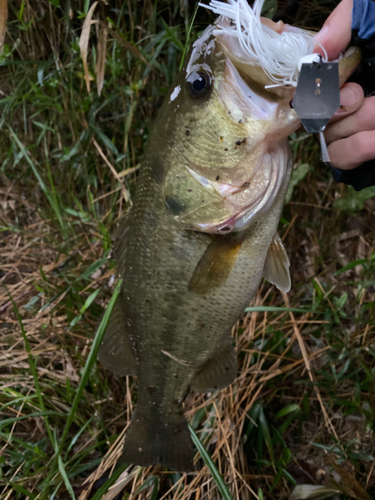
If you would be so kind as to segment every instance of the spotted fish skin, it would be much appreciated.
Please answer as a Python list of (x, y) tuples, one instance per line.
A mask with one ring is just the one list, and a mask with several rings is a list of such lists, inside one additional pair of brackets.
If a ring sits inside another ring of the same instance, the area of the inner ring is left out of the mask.
[(125, 438), (123, 461), (144, 466), (160, 463), (173, 470), (187, 471), (193, 468), (194, 451), (181, 403), (190, 389), (201, 392), (224, 388), (233, 381), (237, 372), (237, 362), (230, 335), (232, 328), (253, 296), (263, 275), (267, 259), (272, 258), (274, 263), (266, 266), (267, 278), (286, 292), (290, 286), (289, 261), (276, 232), (291, 172), (291, 157), (286, 136), (300, 124), (289, 104), (290, 96), (287, 91), (270, 99), (256, 94), (246, 82), (246, 71), (238, 71), (210, 26), (195, 44), (192, 53), (163, 106), (149, 138), (140, 173), (133, 207), (120, 224), (116, 252), (119, 274), (123, 278), (122, 287), (98, 356), (105, 366), (120, 375), (136, 374), (138, 378), (138, 396), (136, 408)]
[[(181, 402), (205, 365), (212, 359), (216, 368), (218, 359), (224, 363), (218, 373), (212, 373), (213, 382), (205, 388), (213, 391), (229, 384), (236, 377), (237, 365), (230, 335), (231, 329), (253, 296), (262, 277), (267, 252), (277, 228), (287, 184), (281, 189), (271, 209), (242, 234), (213, 235), (180, 229), (172, 220), (165, 206), (161, 184), (156, 181), (153, 173), (157, 160), (149, 147), (138, 183), (137, 199), (132, 210), (126, 247), (126, 264), (118, 263), (123, 285), (119, 301), (125, 313), (127, 330), (138, 364), (138, 404), (125, 440), (124, 461), (145, 465), (159, 462), (174, 470), (192, 470), (193, 451), (185, 419), (181, 412)], [(212, 274), (221, 273), (219, 267), (229, 265), (230, 271), (224, 282), (208, 289), (204, 275), (201, 284), (195, 274), (200, 262), (210, 246), (218, 250)], [(197, 283), (191, 287), (193, 277)], [(164, 449), (166, 442), (170, 447)], [(289, 176), (290, 162), (287, 167)]]

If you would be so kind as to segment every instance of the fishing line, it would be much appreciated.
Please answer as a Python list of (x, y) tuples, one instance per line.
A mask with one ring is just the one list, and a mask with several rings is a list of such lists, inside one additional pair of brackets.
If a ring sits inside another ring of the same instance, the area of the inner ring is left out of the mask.
[[(219, 0), (211, 0), (208, 6), (200, 3), (200, 5), (205, 7), (217, 14), (231, 20), (229, 25), (225, 19), (219, 18), (216, 24), (217, 28), (213, 33), (217, 35), (226, 35), (237, 38), (239, 44), (244, 54), (251, 59), (255, 60), (263, 69), (274, 84), (265, 88), (287, 85), (297, 86), (301, 63), (305, 61), (305, 57), (312, 57), (317, 61), (321, 60), (325, 62), (328, 60), (326, 51), (310, 34), (302, 30), (289, 27), (283, 33), (278, 33), (262, 23), (260, 19), (263, 6), (265, 0), (255, 0), (252, 9), (246, 0), (228, 0), (229, 4)], [(323, 51), (324, 57), (313, 53), (315, 44), (319, 44)]]

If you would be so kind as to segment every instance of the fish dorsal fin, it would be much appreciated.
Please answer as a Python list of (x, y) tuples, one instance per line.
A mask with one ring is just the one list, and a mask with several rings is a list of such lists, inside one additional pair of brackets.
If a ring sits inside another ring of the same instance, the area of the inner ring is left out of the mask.
[(268, 281), (276, 286), (281, 292), (289, 292), (291, 287), (291, 281), (289, 269), (290, 264), (288, 256), (281, 240), (280, 236), (276, 233), (273, 240), (270, 245), (264, 267), (264, 278)]

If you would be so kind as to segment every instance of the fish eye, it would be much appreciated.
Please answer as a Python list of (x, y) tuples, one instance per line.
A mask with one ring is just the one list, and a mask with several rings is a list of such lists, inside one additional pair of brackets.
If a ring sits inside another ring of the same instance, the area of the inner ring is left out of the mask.
[(201, 98), (207, 95), (211, 88), (211, 77), (205, 70), (201, 69), (200, 70), (191, 72), (187, 79), (189, 89), (192, 97), (197, 98)]

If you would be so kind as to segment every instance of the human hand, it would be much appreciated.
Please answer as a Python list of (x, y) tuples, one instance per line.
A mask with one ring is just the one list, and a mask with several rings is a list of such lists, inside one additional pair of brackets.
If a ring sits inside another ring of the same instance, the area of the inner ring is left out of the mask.
[[(367, 161), (375, 159), (375, 97), (364, 98), (364, 94), (360, 85), (349, 82), (342, 87), (340, 94), (341, 109), (335, 114), (325, 131), (325, 137), (328, 147), (331, 165), (342, 170), (349, 170), (357, 167)], [(346, 48), (351, 38), (351, 27), (353, 0), (342, 0), (326, 21), (321, 31), (314, 38), (323, 45), (326, 50), (330, 60), (337, 58)], [(321, 49), (316, 51), (322, 53)]]
[[(323, 45), (327, 53), (329, 60), (337, 59), (341, 53), (345, 50), (349, 43), (351, 38), (351, 28), (353, 4), (353, 0), (342, 0), (326, 20), (321, 30), (314, 37), (316, 41)], [(320, 47), (316, 47), (316, 52), (323, 54), (323, 52)]]
[(364, 99), (363, 89), (358, 84), (352, 83), (348, 83), (341, 89), (341, 103), (347, 103), (348, 108), (353, 107), (359, 108), (353, 113), (348, 115), (347, 111), (343, 111), (347, 116), (340, 120), (340, 111), (334, 116), (333, 120), (337, 120), (327, 126), (325, 133), (325, 137), (328, 147), (331, 165), (342, 170), (349, 170), (357, 167), (367, 161), (375, 159), (375, 96)]

